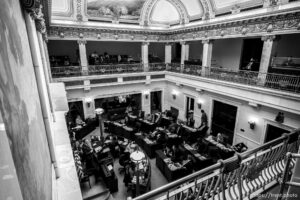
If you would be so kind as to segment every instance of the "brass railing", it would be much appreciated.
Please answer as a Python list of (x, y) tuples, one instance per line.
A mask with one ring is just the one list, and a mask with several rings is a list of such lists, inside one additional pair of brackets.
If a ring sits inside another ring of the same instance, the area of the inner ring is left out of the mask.
[[(146, 200), (150, 199), (161, 200), (172, 200), (195, 199), (221, 199), (225, 200), (250, 199), (257, 196), (264, 191), (278, 183), (279, 178), (284, 169), (284, 164), (285, 154), (288, 152), (297, 152), (299, 147), (299, 137), (300, 129), (265, 144), (260, 147), (235, 156), (223, 161), (222, 160), (215, 164), (209, 167), (156, 189), (135, 198), (134, 200)], [(293, 160), (291, 167), (289, 171), (293, 169), (295, 161)]]
[(147, 68), (144, 68), (143, 64), (131, 64), (91, 65), (85, 68), (85, 69), (79, 66), (55, 67), (51, 67), (52, 77), (55, 78), (70, 77), (75, 76), (98, 75), (118, 74), (143, 72), (146, 70), (151, 72), (160, 71), (167, 71), (186, 74), (214, 79), (231, 82), (248, 85), (250, 85), (287, 91), (300, 93), (300, 77), (298, 76), (287, 75), (270, 73), (263, 73), (245, 70), (240, 70), (224, 68), (210, 67), (206, 67), (198, 65), (183, 65), (179, 63), (163, 64), (165, 63), (150, 63)]

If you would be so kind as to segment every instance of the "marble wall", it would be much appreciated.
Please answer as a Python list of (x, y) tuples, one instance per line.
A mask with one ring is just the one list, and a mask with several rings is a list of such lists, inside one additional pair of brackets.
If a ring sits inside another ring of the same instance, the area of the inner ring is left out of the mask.
[[(48, 200), (52, 199), (51, 182), (51, 163), (41, 109), (34, 71), (25, 23), (19, 0), (11, 0), (9, 1), (0, 1), (0, 71), (0, 109), (2, 118), (5, 125), (6, 132), (21, 191), (24, 200)], [(0, 152), (0, 155), (5, 152)]]

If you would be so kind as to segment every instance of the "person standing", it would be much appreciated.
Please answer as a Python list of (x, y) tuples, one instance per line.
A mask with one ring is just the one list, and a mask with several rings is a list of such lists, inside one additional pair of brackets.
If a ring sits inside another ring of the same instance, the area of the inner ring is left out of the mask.
[(201, 127), (204, 123), (208, 124), (208, 119), (206, 114), (204, 110), (202, 108), (201, 113), (202, 113), (201, 118), (201, 125), (200, 125)]

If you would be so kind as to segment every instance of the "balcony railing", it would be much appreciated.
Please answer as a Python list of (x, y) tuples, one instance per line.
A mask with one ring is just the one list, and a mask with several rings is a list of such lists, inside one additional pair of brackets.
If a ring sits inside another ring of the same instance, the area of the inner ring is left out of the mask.
[(81, 76), (82, 74), (82, 67), (80, 66), (66, 66), (64, 67), (51, 67), (51, 73), (53, 78), (72, 77), (75, 76)]
[[(285, 156), (287, 152), (297, 152), (299, 147), (299, 137), (300, 131), (299, 130), (281, 137), (275, 140), (265, 144), (260, 147), (235, 156), (224, 161), (220, 161), (216, 164), (173, 182), (151, 191), (143, 195), (137, 197), (133, 200), (146, 200), (150, 199), (161, 200), (173, 200), (196, 199), (221, 199), (225, 200), (250, 199), (258, 195), (269, 188), (278, 183), (279, 180), (284, 169), (284, 164)], [(291, 172), (296, 163), (294, 159), (289, 170)]]
[(148, 64), (148, 68), (144, 68), (143, 64), (127, 64), (105, 65), (91, 65), (84, 69), (78, 66), (58, 67), (52, 67), (51, 70), (53, 78), (57, 78), (77, 76), (96, 75), (102, 75), (130, 73), (144, 72), (145, 69), (151, 72), (160, 71), (167, 71), (186, 74), (197, 76), (200, 76), (213, 79), (237, 83), (281, 90), (286, 91), (295, 92), (300, 93), (300, 77), (298, 76), (287, 75), (270, 73), (263, 73), (251, 71), (243, 70), (239, 70), (223, 68), (209, 67), (205, 67), (198, 65), (182, 65), (179, 63), (166, 64), (162, 63), (152, 63)]

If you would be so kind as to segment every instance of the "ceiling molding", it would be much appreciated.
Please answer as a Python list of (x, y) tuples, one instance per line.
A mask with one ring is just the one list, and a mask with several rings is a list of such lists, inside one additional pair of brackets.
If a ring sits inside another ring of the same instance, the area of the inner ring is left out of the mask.
[[(160, 0), (147, 0), (144, 4), (144, 5), (141, 12), (140, 21), (140, 25), (145, 26), (147, 26), (151, 24), (151, 15), (152, 11), (155, 7), (156, 3)], [(189, 16), (187, 11), (185, 7), (181, 1), (179, 0), (166, 0), (169, 2), (176, 8), (179, 14), (180, 18), (180, 24), (185, 24), (189, 22)]]
[(165, 42), (180, 41), (184, 40), (187, 41), (211, 39), (219, 39), (239, 37), (249, 37), (269, 35), (275, 35), (291, 33), (300, 33), (300, 10), (299, 12), (289, 13), (241, 20), (233, 21), (226, 23), (220, 23), (210, 24), (203, 26), (190, 28), (178, 31), (168, 31), (166, 32), (149, 30), (145, 29), (141, 30), (120, 29), (100, 28), (84, 28), (81, 26), (74, 26), (64, 27), (60, 26), (50, 27), (48, 33), (49, 39), (62, 39), (61, 34), (63, 33), (63, 39), (77, 40), (80, 34), (88, 40), (101, 40), (137, 41)]

